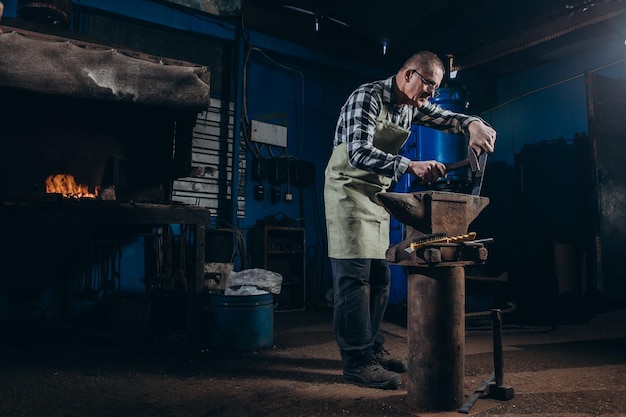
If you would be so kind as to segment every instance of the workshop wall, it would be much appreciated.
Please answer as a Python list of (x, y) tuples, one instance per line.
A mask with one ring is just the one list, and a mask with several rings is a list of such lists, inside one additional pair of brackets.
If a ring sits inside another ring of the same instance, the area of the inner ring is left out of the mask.
[[(363, 82), (388, 76), (391, 72), (350, 62), (345, 59), (298, 46), (286, 41), (248, 32), (240, 40), (236, 18), (230, 21), (192, 12), (184, 8), (172, 8), (158, 2), (113, 0), (105, 2), (83, 0), (74, 4), (74, 12), (84, 18), (73, 21), (73, 29), (96, 39), (159, 56), (165, 56), (205, 65), (211, 69), (211, 98), (241, 106), (242, 133), (241, 137), (243, 156), (240, 162), (245, 160), (246, 170), (243, 189), (245, 196), (245, 215), (234, 222), (233, 227), (245, 235), (258, 221), (272, 222), (305, 228), (308, 263), (313, 267), (311, 286), (322, 287), (329, 284), (325, 267), (325, 230), (322, 195), (324, 167), (331, 151), (335, 124), (341, 106), (351, 91)], [(251, 120), (286, 127), (286, 147), (250, 142), (249, 132)], [(260, 159), (274, 170), (270, 173), (280, 179), (255, 176), (250, 166)], [(5, 17), (16, 17), (16, 1), (5, 1)], [(243, 101), (237, 97), (237, 83), (243, 83)], [(240, 52), (245, 60), (243, 68), (238, 67), (237, 59)], [(245, 260), (237, 260), (238, 267), (245, 267)], [(258, 196), (258, 187), (263, 187), (263, 197)], [(391, 63), (392, 73), (400, 63)]]
[[(247, 166), (245, 182), (246, 212), (234, 227), (246, 231), (261, 220), (292, 222), (306, 229), (307, 244), (315, 262), (325, 259), (325, 231), (322, 200), (323, 170), (331, 150), (334, 127), (339, 110), (350, 91), (363, 82), (389, 76), (402, 62), (389, 62), (386, 69), (367, 67), (281, 40), (251, 32), (242, 43), (245, 58), (245, 79), (242, 115), (246, 123), (255, 120), (287, 127), (287, 147), (255, 144), (249, 141), (245, 127), (242, 136)], [(486, 234), (496, 234), (495, 259), (507, 266), (514, 251), (515, 222), (509, 214), (515, 212), (515, 157), (527, 144), (561, 138), (573, 138), (577, 132), (588, 133), (584, 72), (597, 71), (624, 79), (623, 48), (622, 44), (599, 48), (496, 80), (498, 104), (486, 109), (480, 92), (487, 86), (486, 76), (473, 74), (471, 69), (459, 75), (470, 92), (474, 91), (482, 117), (493, 125), (498, 132), (497, 151), (491, 156), (483, 190), (493, 201), (483, 217), (491, 219), (480, 224)], [(152, 23), (155, 29), (172, 29), (185, 38), (194, 38), (210, 52), (203, 55), (182, 40), (167, 47), (175, 50), (177, 44), (187, 54), (179, 58), (207, 65), (212, 69), (211, 85), (212, 95), (222, 100), (237, 99), (235, 85), (244, 79), (234, 63), (238, 46), (236, 20), (229, 22), (203, 14), (188, 13), (183, 9), (170, 8), (159, 2), (112, 0), (107, 1), (81, 0), (74, 4), (105, 11), (110, 19), (121, 18)], [(292, 164), (304, 168), (306, 180), (302, 186), (287, 181), (273, 181), (268, 177), (252, 175), (254, 159), (277, 163), (279, 171)], [(15, 17), (17, 0), (4, 0), (6, 17)], [(133, 36), (127, 33), (127, 41), (131, 43)], [(259, 186), (263, 186), (263, 195), (259, 197)], [(272, 191), (280, 198), (272, 201)], [(107, 26), (104, 22), (100, 26), (104, 31)], [(489, 209), (495, 214), (489, 218)], [(157, 49), (166, 45), (153, 45)]]
[[(485, 195), (491, 198), (491, 203), (478, 219), (476, 227), (497, 241), (490, 249), (490, 262), (507, 266), (514, 296), (542, 315), (546, 312), (539, 306), (565, 311), (558, 298), (567, 295), (577, 303), (580, 297), (613, 299), (623, 299), (624, 291), (607, 291), (598, 260), (598, 240), (593, 231), (598, 210), (593, 181), (593, 158), (589, 136), (586, 74), (596, 74), (615, 79), (626, 79), (623, 41), (592, 49), (501, 78), (497, 82), (498, 104), (482, 112), (482, 116), (498, 131), (497, 151), (490, 156), (483, 189)], [(564, 286), (558, 270), (575, 271), (575, 277), (563, 277), (576, 282)], [(561, 252), (564, 247), (576, 256), (564, 261)], [(575, 294), (565, 294), (567, 288), (575, 288)], [(573, 304), (578, 311), (585, 309), (579, 305)]]

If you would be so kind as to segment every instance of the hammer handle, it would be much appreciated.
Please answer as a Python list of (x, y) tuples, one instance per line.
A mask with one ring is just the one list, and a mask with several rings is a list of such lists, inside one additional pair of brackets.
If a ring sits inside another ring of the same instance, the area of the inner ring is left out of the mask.
[(493, 335), (494, 370), (496, 386), (503, 386), (503, 363), (502, 340), (502, 323), (501, 310), (497, 309), (492, 309), (491, 311)]
[(447, 171), (451, 171), (465, 166), (470, 165), (470, 161), (469, 158), (463, 160), (445, 164), (446, 170)]

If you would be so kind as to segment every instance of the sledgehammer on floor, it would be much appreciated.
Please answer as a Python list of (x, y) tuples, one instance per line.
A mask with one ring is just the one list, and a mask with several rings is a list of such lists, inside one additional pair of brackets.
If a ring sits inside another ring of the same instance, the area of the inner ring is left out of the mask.
[(511, 400), (514, 396), (514, 391), (512, 387), (504, 385), (503, 370), (502, 337), (502, 325), (501, 310), (497, 309), (491, 309), (493, 339), (494, 371), (475, 391), (468, 399), (458, 410), (458, 412), (468, 414), (471, 408), (476, 402), (480, 398), (484, 396), (502, 401)]
[(511, 400), (514, 396), (514, 390), (512, 387), (504, 385), (503, 366), (502, 339), (502, 319), (501, 310), (497, 309), (492, 309), (491, 312), (492, 321), (493, 341), (494, 367), (495, 381), (489, 385), (489, 397), (503, 401)]

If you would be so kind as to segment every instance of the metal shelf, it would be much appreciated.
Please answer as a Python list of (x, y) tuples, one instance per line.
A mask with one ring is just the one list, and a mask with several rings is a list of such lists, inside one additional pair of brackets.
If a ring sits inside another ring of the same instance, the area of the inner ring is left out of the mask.
[(251, 237), (252, 243), (251, 257), (253, 266), (275, 272), (280, 273), (283, 278), (281, 293), (274, 296), (276, 304), (276, 311), (305, 311), (306, 302), (305, 249), (305, 232), (304, 228), (278, 226), (259, 224), (252, 229)]

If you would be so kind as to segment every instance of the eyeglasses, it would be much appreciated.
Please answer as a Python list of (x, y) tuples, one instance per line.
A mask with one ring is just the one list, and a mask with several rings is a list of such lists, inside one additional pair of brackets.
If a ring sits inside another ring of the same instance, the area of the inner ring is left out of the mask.
[(417, 73), (423, 83), (430, 89), (432, 88), (434, 91), (437, 87), (437, 82), (430, 80), (426, 79), (420, 72), (415, 69), (411, 69), (411, 71)]

